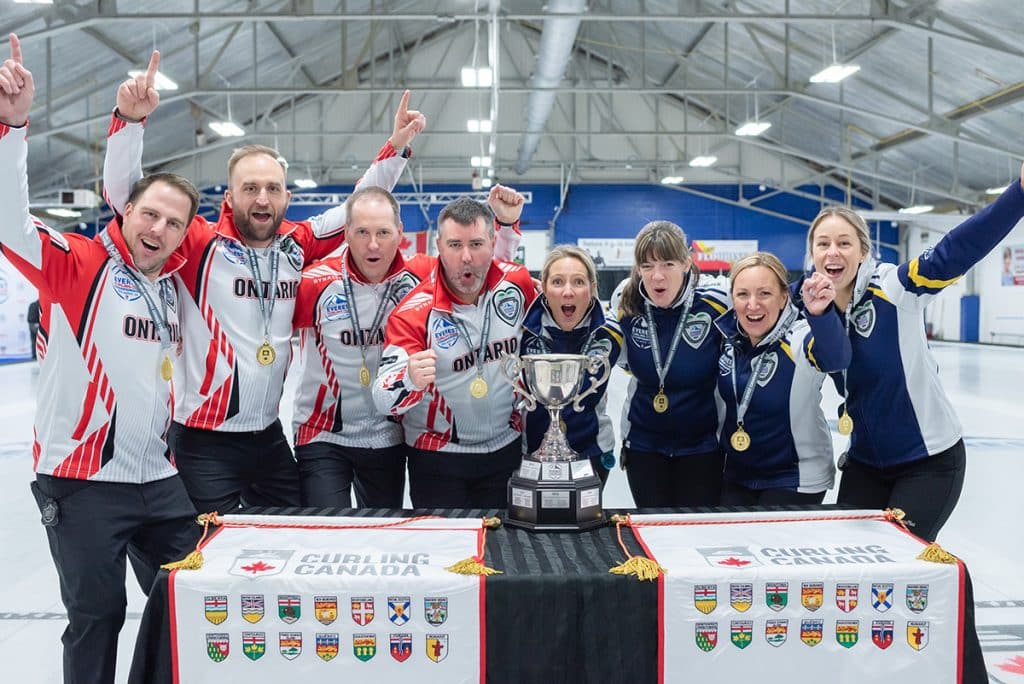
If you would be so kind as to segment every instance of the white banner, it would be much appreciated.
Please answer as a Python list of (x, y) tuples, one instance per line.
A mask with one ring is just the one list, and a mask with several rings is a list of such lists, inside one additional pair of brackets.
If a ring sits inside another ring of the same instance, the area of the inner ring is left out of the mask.
[[(651, 556), (666, 569), (662, 595), (663, 682), (721, 681), (732, 682), (754, 681), (793, 684), (891, 682), (956, 683), (958, 673), (962, 595), (961, 566), (915, 560), (924, 543), (889, 523), (877, 520), (807, 520), (808, 514), (774, 516), (793, 520), (757, 523), (757, 513), (726, 516), (633, 516), (639, 537)], [(656, 527), (642, 525), (655, 521), (704, 522), (709, 524)]]
[(620, 267), (631, 268), (634, 260), (634, 239), (608, 238), (578, 238), (577, 245), (589, 252), (598, 268), (607, 267)]
[[(203, 549), (204, 565), (199, 571), (176, 570), (169, 581), (174, 682), (184, 684), (243, 682), (248, 684), (311, 681), (366, 681), (378, 684), (416, 681), (481, 682), (483, 643), (483, 578), (450, 573), (443, 568), (477, 553), (481, 530), (480, 520), (422, 520), (395, 527), (338, 529), (339, 525), (395, 524), (395, 518), (272, 518), (277, 525), (322, 523), (325, 527), (221, 527)], [(229, 516), (233, 526), (247, 516)]]

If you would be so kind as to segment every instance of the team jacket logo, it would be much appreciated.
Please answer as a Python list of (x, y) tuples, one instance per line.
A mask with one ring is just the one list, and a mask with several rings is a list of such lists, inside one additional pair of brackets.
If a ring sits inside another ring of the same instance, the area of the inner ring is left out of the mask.
[(731, 343), (726, 343), (718, 362), (720, 375), (727, 376), (731, 374), (734, 364), (734, 350)]
[(701, 613), (708, 614), (714, 611), (717, 605), (717, 584), (699, 584), (694, 586), (694, 602), (695, 606)]
[(241, 611), (243, 619), (250, 623), (256, 624), (263, 618), (265, 610), (263, 595), (249, 594), (241, 594)]
[(230, 648), (230, 639), (228, 633), (206, 633), (207, 653), (209, 658), (215, 662), (222, 662), (229, 656)]
[(823, 620), (819, 619), (806, 619), (801, 621), (801, 640), (807, 645), (812, 647), (820, 643), (823, 637)]
[(137, 288), (134, 280), (123, 267), (117, 264), (111, 270), (113, 288), (118, 297), (123, 300), (131, 302), (140, 298), (141, 294)]
[(448, 656), (449, 635), (445, 634), (426, 634), (426, 652), (429, 659), (434, 662), (438, 663), (444, 660)]
[(763, 360), (760, 368), (758, 372), (757, 381), (758, 386), (765, 387), (771, 380), (778, 367), (778, 356), (775, 351), (763, 353)]
[(420, 292), (410, 297), (401, 307), (398, 311), (412, 311), (421, 308), (431, 306), (434, 296), (427, 292)]
[(695, 626), (695, 640), (697, 647), (706, 652), (710, 652), (716, 647), (718, 640), (718, 624), (715, 622), (698, 622)]
[(219, 625), (225, 621), (228, 615), (228, 600), (226, 595), (213, 595), (204, 597), (204, 606), (205, 616), (208, 621), (215, 625)]
[(879, 648), (883, 650), (887, 649), (892, 644), (894, 635), (894, 621), (890, 620), (872, 620), (872, 642)]
[(409, 294), (409, 293), (419, 282), (410, 272), (403, 272), (393, 280), (392, 292), (390, 296), (390, 300), (395, 306)]
[(766, 605), (772, 610), (778, 612), (784, 609), (788, 603), (788, 582), (767, 582), (765, 586), (765, 595)]
[(373, 621), (375, 615), (374, 604), (374, 599), (371, 597), (353, 597), (351, 600), (351, 616), (354, 622), (363, 627)]
[(523, 353), (526, 355), (531, 355), (545, 353), (545, 350), (539, 337), (531, 336), (525, 341), (523, 348)]
[(403, 662), (411, 656), (412, 650), (412, 637), (411, 633), (392, 633), (390, 636), (390, 653), (393, 658), (399, 662)]
[(365, 662), (370, 660), (376, 655), (377, 647), (375, 634), (354, 634), (352, 643), (353, 647), (353, 653), (358, 660)]
[(266, 653), (266, 637), (265, 632), (252, 632), (244, 631), (242, 634), (243, 654), (250, 659), (254, 661), (258, 660)]
[(700, 347), (708, 335), (712, 325), (711, 317), (705, 312), (696, 313), (688, 315), (686, 323), (683, 329), (683, 338), (692, 348), (696, 349)]
[(894, 585), (891, 583), (872, 583), (871, 598), (872, 606), (878, 611), (884, 613), (892, 607), (892, 595)]
[(229, 574), (254, 579), (279, 574), (283, 571), (294, 551), (288, 550), (251, 550), (245, 549), (234, 560), (232, 566), (229, 570)]
[(929, 624), (926, 620), (925, 622), (908, 621), (906, 631), (908, 644), (915, 650), (919, 651), (925, 648), (929, 640)]
[(302, 249), (290, 234), (281, 240), (279, 249), (281, 253), (296, 272), (302, 272), (304, 261), (304, 255)]
[(331, 625), (337, 618), (337, 596), (314, 596), (314, 614), (317, 621), (325, 625)]
[(788, 634), (788, 619), (767, 619), (765, 625), (765, 639), (772, 647), (779, 647), (787, 640)]
[(869, 301), (864, 304), (854, 309), (851, 314), (851, 322), (853, 327), (857, 333), (866, 338), (870, 336), (873, 330), (876, 319), (876, 312), (874, 306), (873, 301)]
[(523, 308), (523, 295), (519, 288), (513, 285), (510, 285), (503, 288), (496, 290), (492, 300), (494, 309), (500, 319), (509, 326), (513, 326), (517, 323)]
[(760, 563), (748, 547), (698, 547), (698, 552), (702, 554), (709, 565), (718, 568), (726, 568), (739, 569), (750, 568)]
[(459, 338), (459, 332), (456, 325), (444, 318), (439, 318), (433, 323), (432, 330), (435, 344), (442, 349), (449, 349), (455, 345)]
[(301, 654), (302, 648), (302, 632), (281, 632), (279, 635), (279, 650), (282, 656), (287, 659), (292, 660), (296, 658)]
[(741, 649), (745, 648), (752, 642), (753, 620), (732, 620), (730, 624), (730, 637), (733, 644)]
[(243, 247), (238, 243), (230, 239), (223, 238), (220, 240), (221, 248), (221, 252), (227, 261), (234, 264), (241, 264), (243, 265), (247, 263), (247, 255)]
[(822, 607), (823, 603), (823, 583), (819, 582), (804, 582), (801, 586), (801, 604), (808, 610), (815, 611)]
[(852, 648), (859, 640), (859, 620), (837, 620), (835, 630), (837, 642), (842, 646), (846, 648)]
[(635, 345), (640, 349), (651, 349), (650, 333), (646, 319), (640, 316), (633, 318), (633, 322), (630, 333), (632, 339)]
[(908, 608), (915, 613), (921, 613), (927, 608), (928, 600), (928, 584), (909, 584), (906, 589), (906, 603)]
[(432, 626), (440, 626), (447, 620), (448, 614), (448, 598), (439, 596), (429, 596), (424, 598), (424, 613), (426, 622)]
[(280, 619), (287, 624), (292, 624), (299, 620), (301, 616), (301, 597), (298, 595), (278, 595), (278, 614)]
[(329, 661), (335, 658), (339, 654), (340, 640), (338, 633), (316, 633), (316, 653), (323, 661)]
[(730, 605), (738, 612), (745, 612), (750, 608), (753, 602), (753, 585), (750, 583), (736, 583), (730, 585)]
[(389, 620), (397, 626), (403, 626), (410, 620), (410, 614), (411, 598), (408, 596), (389, 596), (388, 600)]
[(858, 605), (859, 584), (838, 583), (836, 589), (835, 599), (837, 607), (842, 611), (847, 613), (852, 612)]
[(323, 319), (329, 321), (348, 319), (350, 316), (350, 312), (348, 302), (343, 293), (335, 293), (325, 299), (321, 308)]

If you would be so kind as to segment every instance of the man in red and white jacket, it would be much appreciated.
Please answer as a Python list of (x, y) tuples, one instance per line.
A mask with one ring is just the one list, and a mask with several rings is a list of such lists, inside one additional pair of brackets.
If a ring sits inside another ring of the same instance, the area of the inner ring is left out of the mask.
[[(406, 451), (400, 425), (391, 414), (378, 412), (372, 400), (371, 382), (380, 364), (384, 326), (391, 312), (410, 290), (430, 275), (438, 259), (420, 253), (406, 258), (399, 250), (403, 232), (398, 203), (386, 189), (366, 186), (349, 197), (345, 247), (340, 255), (332, 256), (305, 269), (299, 286), (294, 323), (302, 334), (301, 377), (295, 403), (295, 451), (299, 469), (303, 505), (319, 507), (350, 507), (352, 487), (359, 507), (401, 508), (405, 483)], [(512, 259), (519, 244), (518, 217), (523, 195), (497, 184), (489, 191), (488, 204), (495, 213), (498, 258)]]
[[(291, 339), (295, 299), (303, 266), (334, 251), (343, 242), (346, 211), (343, 204), (302, 222), (284, 218), (290, 197), (283, 160), (270, 148), (249, 144), (235, 151), (228, 164), (229, 179), (221, 214), (215, 224), (197, 216), (180, 251), (189, 261), (177, 275), (188, 296), (182, 300), (181, 321), (185, 355), (176, 379), (176, 406), (169, 442), (193, 503), (202, 511), (232, 512), (241, 505), (299, 505), (298, 471), (278, 417), (283, 384), (291, 356)], [(141, 176), (143, 121), (159, 104), (156, 92), (142, 75), (121, 85), (110, 130), (104, 169), (104, 191), (111, 206), (120, 214), (127, 187)], [(392, 135), (357, 186), (393, 187), (405, 166), (409, 142), (426, 126), (422, 113), (408, 109), (408, 91), (401, 100)], [(156, 53), (148, 71), (155, 75)]]
[(174, 174), (154, 174), (131, 188), (122, 217), (114, 220), (94, 239), (55, 232), (29, 214), (26, 132), (34, 91), (32, 75), (23, 65), (18, 39), (11, 34), (11, 56), (0, 68), (0, 250), (38, 289), (41, 301), (40, 371), (33, 457), (36, 480), (31, 486), (45, 526), (69, 623), (63, 635), (65, 683), (114, 683), (118, 634), (124, 622), (126, 554), (131, 550), (138, 580), (147, 594), (160, 564), (182, 558), (197, 542), (199, 529), (194, 522), (195, 511), (173, 464), (164, 438), (171, 420), (171, 366), (180, 359), (179, 297), (172, 275), (185, 264), (177, 251), (199, 204), (199, 194), (187, 180)]
[[(411, 447), (408, 463), (411, 500), (417, 508), (504, 508), (507, 501), (507, 480), (519, 463), (521, 426), (511, 386), (501, 377), (500, 358), (517, 352), (525, 312), (536, 296), (533, 281), (524, 266), (494, 260), (495, 236), (488, 208), (470, 198), (461, 198), (447, 205), (439, 215), (437, 241), (439, 262), (432, 276), (418, 285), (394, 311), (387, 324), (380, 370), (374, 385), (374, 400), (378, 409), (401, 418), (407, 444)], [(521, 201), (515, 205), (517, 219), (524, 206)]]

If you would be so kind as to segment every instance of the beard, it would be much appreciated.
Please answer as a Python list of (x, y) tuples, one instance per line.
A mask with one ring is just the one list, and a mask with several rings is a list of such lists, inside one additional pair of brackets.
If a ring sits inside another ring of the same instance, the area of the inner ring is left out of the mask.
[(251, 219), (249, 214), (244, 215), (234, 214), (234, 220), (235, 226), (238, 231), (247, 242), (265, 242), (271, 240), (278, 231), (284, 219), (283, 213), (274, 216), (273, 212), (261, 212), (271, 214), (271, 221), (265, 224), (255, 225)]

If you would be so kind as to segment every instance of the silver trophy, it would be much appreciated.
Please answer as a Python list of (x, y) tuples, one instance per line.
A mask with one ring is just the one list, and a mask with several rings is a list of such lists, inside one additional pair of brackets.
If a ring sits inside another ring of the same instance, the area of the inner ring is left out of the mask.
[[(560, 414), (563, 408), (570, 405), (578, 412), (582, 410), (582, 400), (598, 391), (608, 378), (610, 367), (607, 355), (553, 354), (538, 354), (518, 357), (508, 355), (501, 360), (502, 373), (524, 399), (524, 407), (529, 411), (542, 407), (548, 410), (550, 421), (540, 447), (530, 455), (523, 457), (520, 468), (509, 481), (509, 523), (532, 529), (565, 530), (580, 530), (603, 524), (604, 518), (601, 502), (601, 484), (589, 460), (582, 457), (568, 444)], [(589, 388), (580, 392), (588, 372), (594, 377)]]

